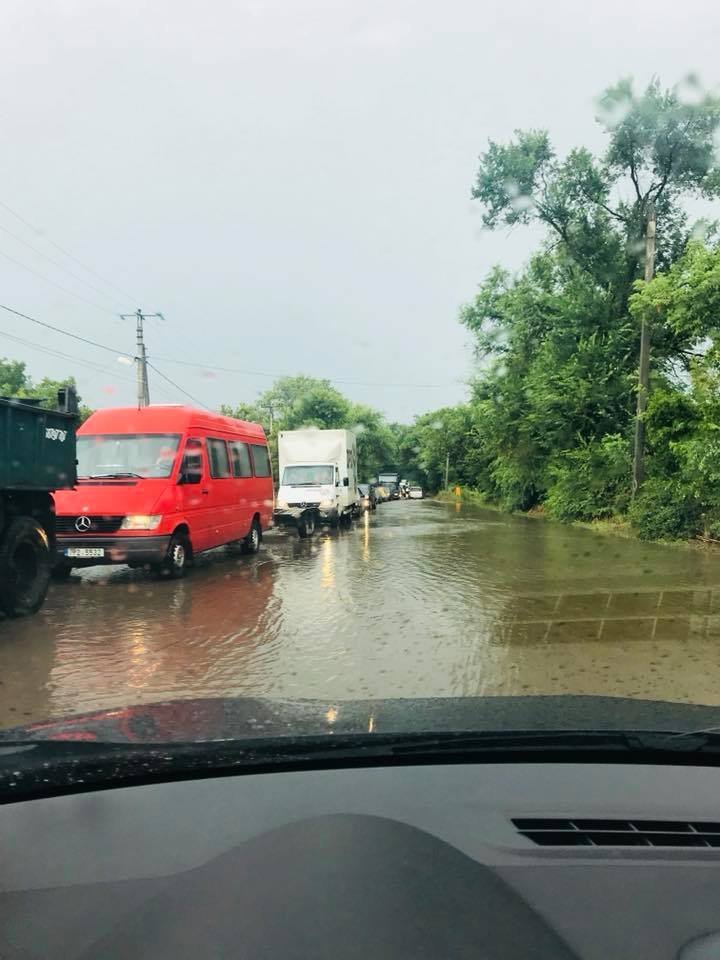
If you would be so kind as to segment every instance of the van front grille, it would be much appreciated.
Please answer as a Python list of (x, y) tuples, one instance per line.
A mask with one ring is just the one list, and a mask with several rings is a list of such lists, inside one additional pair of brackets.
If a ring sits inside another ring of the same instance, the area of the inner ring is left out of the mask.
[[(60, 534), (82, 535), (89, 534), (103, 534), (115, 532), (119, 529), (124, 518), (123, 516), (105, 515), (85, 515), (69, 516), (57, 515), (56, 520), (56, 531)], [(78, 525), (78, 520), (88, 520), (90, 524), (82, 522)]]

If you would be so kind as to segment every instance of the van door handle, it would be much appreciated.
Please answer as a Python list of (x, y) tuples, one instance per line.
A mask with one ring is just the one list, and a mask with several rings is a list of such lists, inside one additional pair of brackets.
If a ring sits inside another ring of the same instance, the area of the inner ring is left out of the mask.
[(209, 495), (209, 491), (208, 489), (204, 489), (200, 492), (204, 495)]

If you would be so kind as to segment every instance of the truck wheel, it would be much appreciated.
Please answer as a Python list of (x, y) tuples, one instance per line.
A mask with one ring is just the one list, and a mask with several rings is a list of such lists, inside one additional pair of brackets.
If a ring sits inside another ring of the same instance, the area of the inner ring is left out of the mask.
[(308, 513), (300, 518), (297, 528), (299, 537), (303, 539), (311, 537), (315, 531), (315, 517)]
[(254, 519), (249, 533), (242, 541), (242, 545), (241, 549), (243, 554), (258, 554), (262, 539), (262, 531), (257, 519)]
[(48, 589), (51, 569), (50, 549), (47, 534), (37, 522), (28, 517), (18, 517), (11, 521), (0, 542), (0, 607), (7, 616), (15, 617), (36, 612), (42, 605)]
[(190, 540), (183, 532), (176, 532), (171, 538), (165, 559), (159, 567), (159, 572), (161, 576), (178, 579), (184, 576), (191, 561), (192, 551)]

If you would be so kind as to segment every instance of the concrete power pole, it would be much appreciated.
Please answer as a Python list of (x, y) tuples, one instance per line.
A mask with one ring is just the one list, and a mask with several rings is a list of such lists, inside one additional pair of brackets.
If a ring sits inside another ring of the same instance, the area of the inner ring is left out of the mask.
[(445, 490), (447, 490), (449, 486), (449, 472), (450, 460), (449, 449), (446, 454), (445, 475)]
[[(642, 484), (644, 476), (645, 427), (644, 418), (648, 397), (650, 353), (650, 326), (643, 316), (641, 327), (641, 334), (638, 379), (638, 387), (634, 444), (632, 496), (636, 496)], [(650, 204), (647, 213), (645, 244), (645, 261), (644, 278), (646, 282), (652, 280), (654, 273), (656, 226), (656, 215), (654, 204)]]
[(137, 377), (137, 402), (138, 408), (148, 406), (150, 402), (146, 351), (144, 341), (144, 320), (153, 317), (164, 319), (162, 313), (144, 314), (139, 308), (135, 313), (121, 315), (122, 319), (136, 318), (136, 354), (135, 358)]

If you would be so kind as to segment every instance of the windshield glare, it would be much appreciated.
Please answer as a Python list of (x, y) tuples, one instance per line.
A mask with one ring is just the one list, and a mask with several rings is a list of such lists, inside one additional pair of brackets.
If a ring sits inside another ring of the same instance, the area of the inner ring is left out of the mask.
[(99, 434), (79, 437), (77, 443), (78, 477), (90, 478), (109, 477), (116, 475), (133, 475), (150, 478), (169, 478), (172, 472), (179, 443), (179, 435), (169, 434)]
[(308, 486), (333, 485), (334, 469), (332, 465), (293, 465), (285, 468), (282, 481), (283, 485), (292, 486)]

